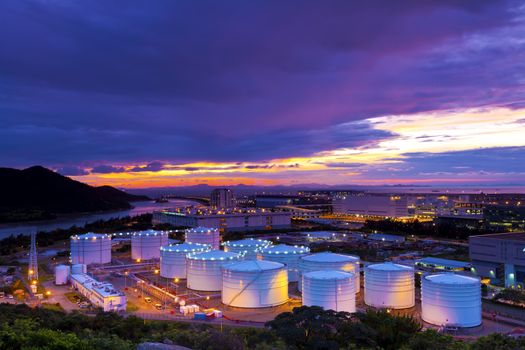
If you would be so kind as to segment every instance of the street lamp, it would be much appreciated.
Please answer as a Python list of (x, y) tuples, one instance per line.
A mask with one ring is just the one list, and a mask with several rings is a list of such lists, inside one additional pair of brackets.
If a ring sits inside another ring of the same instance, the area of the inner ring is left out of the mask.
[(156, 276), (156, 284), (158, 287), (159, 281), (159, 269), (155, 269), (154, 272), (154, 273)]

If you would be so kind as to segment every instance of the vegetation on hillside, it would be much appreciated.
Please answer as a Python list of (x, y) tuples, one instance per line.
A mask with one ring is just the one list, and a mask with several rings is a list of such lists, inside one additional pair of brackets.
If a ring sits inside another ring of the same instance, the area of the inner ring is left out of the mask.
[(212, 350), (258, 350), (349, 349), (376, 350), (380, 349), (425, 350), (501, 350), (525, 348), (525, 340), (517, 340), (498, 334), (482, 337), (471, 343), (460, 341), (432, 330), (421, 331), (420, 325), (411, 318), (393, 316), (385, 312), (371, 311), (354, 315), (342, 312), (325, 311), (317, 307), (301, 307), (279, 315), (263, 329), (222, 327), (202, 324), (160, 321), (145, 321), (134, 316), (124, 317), (111, 313), (100, 313), (93, 317), (86, 316), (75, 312), (67, 314), (56, 308), (51, 309), (43, 308), (31, 309), (25, 305), (0, 304), (0, 350), (45, 349), (61, 350), (78, 349), (126, 350), (133, 349), (141, 342), (168, 342), (197, 350), (201, 349)]

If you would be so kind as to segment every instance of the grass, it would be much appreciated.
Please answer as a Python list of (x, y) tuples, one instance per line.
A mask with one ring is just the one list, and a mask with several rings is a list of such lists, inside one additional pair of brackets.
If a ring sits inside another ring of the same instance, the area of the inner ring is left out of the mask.
[(60, 304), (59, 303), (53, 304), (42, 303), (41, 306), (44, 309), (54, 311), (64, 312), (64, 310)]

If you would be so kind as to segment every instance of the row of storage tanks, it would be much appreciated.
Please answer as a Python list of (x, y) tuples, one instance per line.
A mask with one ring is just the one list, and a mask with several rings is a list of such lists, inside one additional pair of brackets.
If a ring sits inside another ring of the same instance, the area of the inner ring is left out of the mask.
[[(111, 250), (112, 236), (108, 234), (87, 233), (82, 235), (73, 235), (70, 240), (72, 264), (106, 264), (111, 262)], [(159, 259), (160, 255), (160, 247), (168, 245), (169, 239), (167, 231), (147, 230), (145, 231), (133, 232), (129, 234), (131, 237), (131, 258), (137, 262), (148, 260)], [(214, 249), (219, 249), (220, 245), (220, 234), (219, 230), (200, 227), (186, 230), (186, 242), (201, 242), (209, 245)]]
[[(213, 248), (203, 240), (161, 248), (161, 275), (168, 278), (187, 278), (187, 288), (203, 291), (222, 291), (222, 302), (227, 305), (238, 307), (253, 308), (275, 306), (285, 303), (288, 299), (288, 282), (298, 282), (298, 288), (302, 293), (303, 305), (315, 305), (338, 311), (356, 312), (356, 293), (360, 293), (360, 258), (355, 256), (325, 252), (310, 254), (309, 248), (303, 246), (273, 245), (269, 241), (253, 239), (224, 242), (224, 252)], [(452, 324), (462, 327), (471, 327), (481, 324), (481, 295), (480, 282), (478, 278), (450, 273), (423, 276), (422, 281), (422, 317), (424, 321), (437, 325)], [(367, 305), (378, 308), (401, 309), (410, 308), (415, 305), (415, 275), (412, 267), (387, 262), (367, 266), (364, 270), (364, 300)]]
[[(309, 248), (303, 246), (273, 245), (268, 240), (248, 239), (224, 242), (224, 250), (220, 250), (220, 232), (216, 229), (198, 227), (186, 231), (185, 243), (169, 245), (167, 232), (151, 230), (133, 233), (131, 237), (132, 257), (136, 261), (160, 258), (160, 273), (161, 277), (187, 279), (187, 288), (202, 291), (222, 291), (222, 302), (230, 306), (252, 308), (280, 305), (288, 301), (288, 282), (297, 282), (302, 295), (304, 305), (315, 305), (338, 311), (355, 312), (356, 294), (360, 292), (360, 257), (326, 252), (311, 254)], [(446, 273), (423, 276), (421, 295), (423, 320), (436, 325), (453, 324), (463, 327), (478, 326), (481, 322), (481, 294), (479, 278)], [(364, 300), (367, 305), (378, 308), (402, 309), (413, 307), (415, 303), (414, 268), (387, 262), (367, 266), (364, 270)], [(72, 264), (106, 263), (111, 261), (111, 235), (87, 234), (71, 237)]]

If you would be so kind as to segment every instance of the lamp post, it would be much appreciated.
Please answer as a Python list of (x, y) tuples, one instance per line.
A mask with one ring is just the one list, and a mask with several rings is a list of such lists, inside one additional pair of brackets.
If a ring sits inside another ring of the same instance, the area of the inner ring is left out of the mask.
[(156, 284), (158, 287), (159, 281), (159, 269), (155, 269), (154, 272), (154, 273), (156, 276)]

